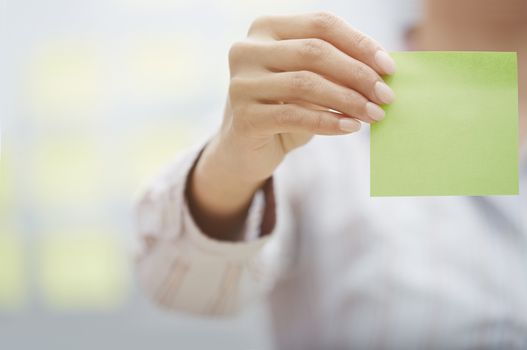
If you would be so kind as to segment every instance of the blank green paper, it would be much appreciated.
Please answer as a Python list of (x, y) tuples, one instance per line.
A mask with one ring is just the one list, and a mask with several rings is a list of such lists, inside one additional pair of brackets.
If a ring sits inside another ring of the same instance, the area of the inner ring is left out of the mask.
[(386, 116), (383, 121), (371, 126), (371, 196), (456, 196), (517, 195), (519, 191), (518, 172), (518, 94), (516, 53), (502, 52), (398, 52), (391, 54), (397, 64), (397, 73), (385, 79), (396, 95), (396, 101), (385, 108)]

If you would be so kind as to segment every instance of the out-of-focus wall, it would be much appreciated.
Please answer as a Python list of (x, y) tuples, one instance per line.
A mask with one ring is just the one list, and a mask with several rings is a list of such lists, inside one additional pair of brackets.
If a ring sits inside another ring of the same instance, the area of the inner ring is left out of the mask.
[(219, 124), (228, 81), (227, 52), (231, 42), (242, 39), (252, 19), (263, 14), (301, 12), (322, 9), (336, 12), (392, 49), (401, 47), (400, 31), (414, 13), (413, 1), (366, 0), (340, 1), (296, 0), (90, 0), (2, 0), (0, 7), (1, 21), (0, 88), (2, 139), (2, 159), (0, 165), (0, 347), (7, 349), (71, 349), (118, 348), (141, 349), (151, 345), (158, 349), (271, 349), (272, 345), (262, 305), (248, 311), (237, 319), (228, 321), (201, 320), (181, 315), (171, 315), (157, 310), (145, 301), (135, 286), (129, 253), (134, 247), (133, 219), (131, 213), (132, 199), (138, 188), (183, 148), (208, 136)]

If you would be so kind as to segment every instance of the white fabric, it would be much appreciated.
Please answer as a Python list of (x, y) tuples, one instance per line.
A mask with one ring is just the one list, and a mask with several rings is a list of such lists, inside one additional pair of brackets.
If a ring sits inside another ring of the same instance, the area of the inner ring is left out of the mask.
[[(167, 307), (200, 314), (231, 314), (254, 298), (266, 295), (270, 302), (278, 345), (284, 349), (527, 349), (527, 202), (525, 189), (526, 171), (522, 173), (521, 196), (486, 198), (469, 197), (375, 198), (369, 197), (369, 148), (365, 130), (361, 135), (315, 138), (311, 143), (289, 155), (274, 176), (277, 217), (277, 224), (270, 237), (234, 243), (212, 241), (200, 232), (188, 211), (183, 195), (186, 176), (200, 148), (191, 151), (152, 185), (155, 199), (143, 201), (139, 206), (139, 216), (165, 218), (165, 225), (143, 228), (141, 234), (154, 236), (157, 243), (150, 249), (145, 250), (138, 266), (142, 283), (153, 299)], [(255, 200), (246, 227), (246, 237), (256, 237), (264, 200)]]

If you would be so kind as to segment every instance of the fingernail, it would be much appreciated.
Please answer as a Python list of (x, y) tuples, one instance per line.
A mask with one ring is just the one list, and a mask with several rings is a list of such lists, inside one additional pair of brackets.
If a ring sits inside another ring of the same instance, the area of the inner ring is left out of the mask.
[(376, 62), (379, 67), (380, 68), (387, 74), (392, 74), (394, 73), (396, 69), (396, 65), (394, 60), (392, 59), (388, 53), (382, 50), (380, 50), (376, 52), (375, 57)]
[(359, 130), (360, 130), (361, 126), (360, 122), (357, 121), (349, 118), (341, 118), (339, 121), (339, 126), (342, 131), (349, 132), (355, 132)]
[(375, 104), (371, 102), (367, 102), (366, 107), (366, 111), (369, 117), (377, 121), (384, 119), (385, 115), (385, 113), (383, 109), (376, 104)]
[(395, 98), (395, 95), (392, 89), (387, 85), (383, 82), (377, 81), (374, 88), (376, 96), (385, 104), (388, 104), (393, 102)]

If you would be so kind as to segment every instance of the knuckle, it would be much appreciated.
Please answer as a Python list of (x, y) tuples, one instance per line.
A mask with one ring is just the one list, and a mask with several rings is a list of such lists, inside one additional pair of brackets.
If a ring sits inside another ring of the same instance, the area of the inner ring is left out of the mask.
[(355, 75), (360, 81), (365, 82), (372, 80), (373, 75), (373, 71), (369, 67), (364, 64), (359, 64), (355, 69), (354, 73)]
[(260, 16), (255, 19), (251, 24), (248, 31), (248, 35), (250, 35), (254, 33), (259, 31), (267, 26), (270, 21), (270, 17), (268, 16)]
[(236, 98), (242, 95), (243, 93), (246, 89), (247, 85), (244, 79), (237, 77), (232, 77), (230, 81), (229, 88), (229, 94), (231, 98)]
[(325, 11), (321, 11), (314, 14), (312, 18), (312, 24), (315, 29), (316, 30), (324, 32), (327, 31), (337, 23), (339, 19), (336, 15), (330, 12)]
[(304, 94), (309, 92), (315, 89), (317, 84), (313, 74), (307, 71), (300, 71), (291, 75), (290, 82), (290, 87), (292, 92)]
[(355, 112), (355, 107), (358, 101), (357, 100), (357, 96), (353, 92), (345, 91), (344, 91), (337, 94), (336, 93), (337, 97), (338, 105), (340, 112), (347, 114)]
[(306, 129), (312, 133), (316, 133), (318, 131), (322, 130), (324, 127), (324, 121), (321, 115), (316, 115), (315, 117), (311, 118), (307, 118), (305, 119)]
[(369, 38), (365, 35), (361, 33), (357, 33), (356, 35), (355, 42), (356, 47), (360, 50), (367, 50), (369, 46), (370, 42)]
[(231, 63), (235, 63), (239, 61), (239, 59), (243, 57), (246, 53), (249, 45), (245, 42), (241, 41), (237, 42), (232, 45), (229, 51), (229, 62)]
[(350, 107), (352, 114), (360, 112), (364, 109), (368, 101), (368, 99), (361, 94), (353, 92), (348, 94), (345, 97), (346, 101), (349, 101), (348, 104)]
[(344, 91), (338, 94), (339, 104), (339, 111), (347, 115), (357, 115), (362, 116), (368, 99), (359, 93), (352, 90)]
[(290, 108), (288, 108), (284, 106), (284, 108), (281, 108), (274, 116), (274, 120), (277, 126), (288, 126), (297, 124), (301, 121), (301, 117), (294, 109)]
[(300, 51), (301, 58), (309, 60), (318, 59), (322, 57), (327, 52), (327, 47), (324, 41), (319, 39), (308, 39), (304, 41)]

